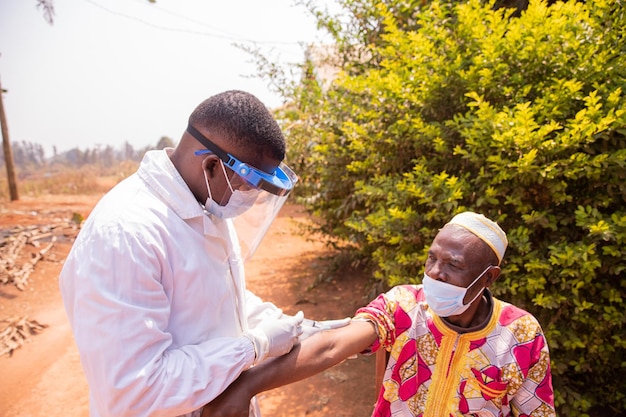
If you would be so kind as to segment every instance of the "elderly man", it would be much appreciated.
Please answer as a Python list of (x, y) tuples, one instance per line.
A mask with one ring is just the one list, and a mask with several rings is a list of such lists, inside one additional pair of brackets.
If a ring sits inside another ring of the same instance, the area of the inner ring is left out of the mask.
[(205, 407), (203, 417), (247, 416), (247, 400), (254, 394), (311, 376), (357, 353), (370, 353), (382, 348), (390, 353), (381, 390), (372, 415), (377, 417), (400, 416), (457, 416), (466, 415), (521, 416), (555, 416), (548, 347), (540, 325), (528, 312), (493, 297), (488, 288), (497, 280), (501, 272), (500, 265), (508, 243), (505, 233), (496, 223), (477, 213), (465, 212), (456, 216), (438, 232), (429, 250), (422, 285), (401, 285), (380, 296), (358, 311), (349, 326), (317, 334), (292, 350), (290, 354), (265, 363), (246, 372), (219, 398)]

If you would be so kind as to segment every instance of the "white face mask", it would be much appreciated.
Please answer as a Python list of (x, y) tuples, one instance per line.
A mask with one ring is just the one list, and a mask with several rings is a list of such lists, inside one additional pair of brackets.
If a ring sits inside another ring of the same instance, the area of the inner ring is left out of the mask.
[(254, 188), (246, 191), (234, 190), (227, 175), (222, 161), (220, 160), (222, 169), (231, 193), (230, 199), (224, 207), (220, 205), (212, 199), (212, 195), (207, 176), (206, 171), (203, 171), (208, 192), (208, 197), (206, 202), (204, 208), (206, 214), (211, 214), (218, 218), (223, 219), (236, 217), (243, 213), (253, 206), (257, 199), (260, 193), (260, 190)]
[(480, 290), (473, 299), (466, 304), (463, 304), (463, 301), (469, 288), (471, 288), (493, 265), (489, 265), (467, 288), (457, 286), (437, 280), (433, 279), (424, 272), (424, 277), (422, 282), (426, 301), (433, 312), (440, 317), (447, 317), (464, 313), (469, 307), (482, 293)]

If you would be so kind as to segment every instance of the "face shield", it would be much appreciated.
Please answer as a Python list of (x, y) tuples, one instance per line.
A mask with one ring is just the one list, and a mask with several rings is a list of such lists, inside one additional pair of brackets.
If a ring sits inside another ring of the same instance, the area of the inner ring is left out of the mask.
[(281, 162), (272, 173), (268, 173), (243, 162), (220, 148), (192, 126), (188, 124), (187, 131), (207, 149), (194, 152), (198, 155), (213, 153), (221, 159), (225, 167), (239, 177), (237, 183), (243, 183), (245, 188), (258, 190), (258, 196), (249, 209), (231, 219), (238, 237), (242, 259), (246, 260), (250, 258), (256, 249), (280, 210), (297, 181), (297, 176), (288, 166)]

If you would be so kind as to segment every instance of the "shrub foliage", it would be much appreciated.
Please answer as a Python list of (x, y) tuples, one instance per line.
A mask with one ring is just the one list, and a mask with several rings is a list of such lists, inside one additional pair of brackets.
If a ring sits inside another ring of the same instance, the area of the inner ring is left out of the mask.
[(371, 261), (377, 278), (389, 285), (420, 281), (427, 248), (439, 228), (456, 213), (468, 209), (481, 212), (499, 222), (507, 232), (510, 242), (500, 279), (494, 290), (498, 296), (533, 312), (542, 323), (550, 345), (557, 404), (562, 415), (616, 415), (626, 413), (626, 351), (626, 105), (626, 14), (621, 1), (557, 2), (532, 1), (522, 13), (490, 2), (343, 0), (344, 16), (332, 16), (318, 11), (318, 22), (336, 37), (331, 59), (342, 71), (328, 89), (314, 76), (317, 63), (309, 63), (303, 83), (291, 93), (294, 104), (280, 113), (291, 144), (290, 159), (303, 179), (298, 194), (320, 221), (318, 231), (348, 244), (361, 258)]

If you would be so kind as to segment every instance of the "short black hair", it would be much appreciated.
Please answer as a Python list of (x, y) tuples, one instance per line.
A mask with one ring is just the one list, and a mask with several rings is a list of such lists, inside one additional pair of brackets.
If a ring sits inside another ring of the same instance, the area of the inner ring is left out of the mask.
[(267, 154), (281, 161), (285, 158), (286, 148), (285, 139), (279, 126), (269, 110), (258, 98), (251, 94), (240, 90), (229, 90), (210, 97), (199, 104), (189, 117), (189, 124), (197, 128), (203, 128), (211, 134), (218, 135), (234, 144), (238, 148), (245, 149), (245, 153)]

